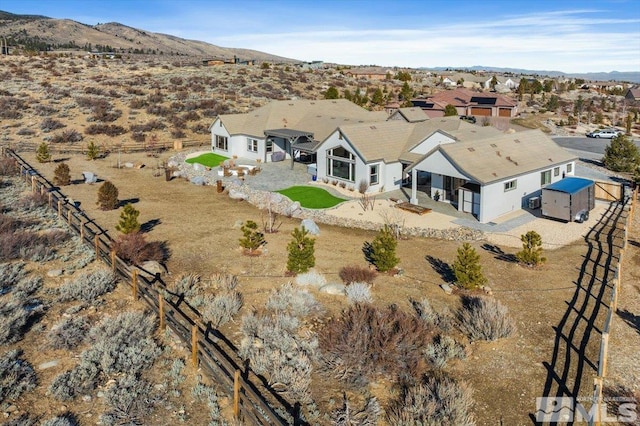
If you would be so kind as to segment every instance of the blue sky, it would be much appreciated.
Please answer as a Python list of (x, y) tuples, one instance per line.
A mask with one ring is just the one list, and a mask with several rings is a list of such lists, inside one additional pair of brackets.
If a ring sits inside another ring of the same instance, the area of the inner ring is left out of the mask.
[(370, 0), (265, 0), (261, 1), (225, 0), (0, 0), (0, 9), (13, 13), (38, 14), (56, 18), (69, 18), (90, 25), (114, 21), (144, 30), (204, 41), (220, 46), (253, 49), (300, 60), (321, 60), (343, 64), (419, 67), (461, 67), (477, 65), (577, 72), (616, 71), (640, 71), (640, 0), (527, 1), (509, 0), (386, 1)]

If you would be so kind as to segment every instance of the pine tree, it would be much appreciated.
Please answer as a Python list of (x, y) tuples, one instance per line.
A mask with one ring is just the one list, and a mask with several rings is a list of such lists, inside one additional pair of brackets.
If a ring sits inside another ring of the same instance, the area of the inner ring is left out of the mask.
[(308, 232), (304, 227), (300, 228), (295, 228), (292, 233), (293, 240), (287, 246), (288, 252), (287, 271), (297, 274), (306, 272), (315, 265), (315, 260), (314, 249), (315, 239), (308, 236)]
[(333, 86), (330, 86), (325, 93), (325, 99), (337, 99), (339, 98), (339, 94), (337, 89)]
[(94, 160), (98, 158), (100, 154), (100, 150), (98, 146), (92, 141), (88, 143), (87, 150), (87, 159), (90, 160)]
[(456, 282), (467, 289), (477, 288), (483, 286), (487, 281), (482, 272), (482, 268), (480, 262), (480, 257), (474, 248), (470, 244), (465, 242), (457, 251), (457, 257), (452, 266), (452, 268), (456, 278)]
[(141, 226), (138, 219), (140, 212), (134, 208), (132, 204), (129, 203), (124, 206), (123, 212), (122, 210), (119, 223), (116, 227), (116, 229), (124, 234), (139, 232)]
[(38, 146), (37, 151), (37, 155), (36, 157), (38, 162), (43, 163), (48, 162), (51, 160), (51, 156), (49, 151), (48, 146), (45, 142), (43, 142)]
[(112, 210), (117, 208), (118, 202), (118, 189), (109, 181), (105, 181), (100, 187), (98, 191), (98, 201), (97, 203), (102, 210)]
[(256, 222), (249, 220), (242, 225), (241, 230), (244, 236), (239, 240), (241, 246), (250, 254), (262, 246), (266, 244), (263, 233), (258, 230), (258, 226)]
[(540, 235), (534, 231), (530, 231), (525, 234), (521, 235), (521, 240), (523, 244), (523, 250), (517, 253), (516, 256), (519, 262), (523, 263), (530, 266), (537, 266), (545, 262), (546, 258), (542, 256), (542, 240)]
[(59, 186), (65, 186), (70, 184), (70, 167), (65, 163), (63, 162), (58, 165), (54, 171), (54, 183)]
[(388, 225), (385, 225), (367, 249), (369, 259), (379, 272), (386, 272), (391, 270), (399, 263), (399, 259), (396, 256), (397, 241), (391, 229)]
[(603, 162), (606, 168), (616, 172), (633, 172), (640, 164), (640, 152), (630, 138), (624, 135), (620, 135), (612, 139), (610, 143), (605, 149), (605, 154), (603, 158)]
[(457, 110), (454, 105), (450, 104), (445, 105), (444, 116), (457, 116), (458, 114)]

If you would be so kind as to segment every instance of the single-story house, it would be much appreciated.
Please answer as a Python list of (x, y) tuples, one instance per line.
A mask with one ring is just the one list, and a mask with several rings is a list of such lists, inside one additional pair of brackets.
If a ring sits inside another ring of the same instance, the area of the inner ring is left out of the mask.
[(640, 87), (637, 87), (633, 88), (629, 88), (625, 94), (625, 100), (634, 102), (635, 101), (640, 101)]
[(355, 189), (364, 181), (370, 192), (384, 192), (406, 187), (411, 187), (411, 203), (418, 204), (417, 190), (452, 204), (462, 211), (472, 213), (481, 222), (488, 222), (504, 214), (527, 206), (528, 198), (539, 195), (544, 186), (574, 173), (575, 158), (538, 129), (506, 134), (491, 126), (477, 126), (455, 117), (428, 118), (420, 108), (400, 108), (390, 117), (384, 112), (369, 112), (344, 99), (332, 100), (275, 101), (248, 114), (226, 114), (218, 116), (211, 125), (212, 151), (265, 162), (283, 159), (302, 160), (307, 156), (315, 166), (317, 179), (335, 180)]
[(456, 108), (458, 115), (500, 117), (514, 117), (518, 114), (517, 106), (517, 102), (509, 97), (498, 93), (491, 93), (477, 92), (462, 88), (441, 92), (423, 99), (412, 99), (413, 106), (422, 108), (429, 117), (443, 117), (446, 106), (450, 104)]

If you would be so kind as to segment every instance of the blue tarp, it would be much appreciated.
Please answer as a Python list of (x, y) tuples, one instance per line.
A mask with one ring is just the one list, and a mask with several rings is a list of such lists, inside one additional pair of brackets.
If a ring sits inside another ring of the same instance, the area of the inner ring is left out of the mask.
[(587, 187), (594, 185), (594, 181), (587, 179), (575, 177), (566, 177), (559, 181), (544, 187), (545, 190), (553, 190), (566, 193), (573, 194), (578, 192)]

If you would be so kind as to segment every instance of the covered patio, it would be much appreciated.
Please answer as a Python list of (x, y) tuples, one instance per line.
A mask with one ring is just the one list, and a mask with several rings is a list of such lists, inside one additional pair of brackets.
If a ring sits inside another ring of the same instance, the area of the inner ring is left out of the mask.
[[(315, 154), (315, 149), (320, 143), (314, 140), (314, 133), (286, 128), (275, 129), (265, 130), (264, 133), (267, 146), (266, 153), (272, 155), (271, 161), (278, 161), (272, 157), (277, 151), (272, 147), (275, 145), (287, 156), (291, 159), (291, 168), (293, 169), (295, 161), (306, 164), (315, 163), (316, 159)], [(265, 162), (268, 160), (265, 157)]]

